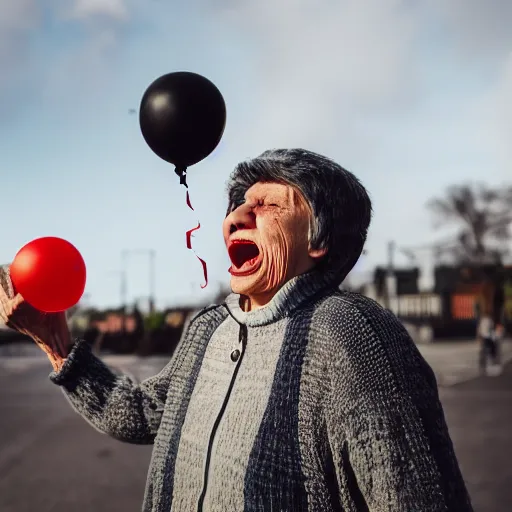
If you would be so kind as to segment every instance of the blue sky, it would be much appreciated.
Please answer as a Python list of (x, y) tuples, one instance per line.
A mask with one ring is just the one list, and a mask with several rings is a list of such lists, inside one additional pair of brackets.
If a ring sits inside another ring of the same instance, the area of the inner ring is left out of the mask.
[[(225, 205), (225, 181), (236, 163), (272, 147), (303, 147), (326, 154), (357, 174), (372, 194), (375, 214), (367, 246), (368, 254), (358, 264), (353, 275), (363, 275), (376, 264), (384, 263), (389, 239), (406, 248), (430, 243), (444, 234), (434, 230), (425, 203), (450, 185), (472, 181), (497, 185), (512, 181), (510, 140), (512, 121), (512, 9), (506, 2), (467, 0), (417, 2), (393, 0), (262, 0), (258, 2), (197, 0), (166, 2), (162, 0), (49, 0), (43, 10), (38, 0), (0, 0), (0, 159), (3, 218), (0, 262), (10, 262), (19, 248), (36, 237), (52, 235), (66, 238), (79, 248), (88, 264), (88, 301), (103, 307), (119, 305), (119, 274), (122, 249), (156, 249), (157, 299), (160, 306), (209, 300), (228, 279), (228, 261), (220, 234)], [(178, 70), (194, 71), (210, 78), (224, 94), (229, 117), (221, 145), (209, 158), (189, 170), (190, 193), (196, 214), (185, 207), (185, 194), (170, 165), (158, 159), (145, 144), (130, 108), (137, 108), (145, 88), (159, 75)], [(132, 255), (128, 265), (129, 299), (148, 295), (148, 263), (144, 255)], [(201, 265), (185, 246), (185, 231), (195, 226), (199, 218), (202, 228), (194, 239), (195, 250), (208, 262), (210, 285), (203, 291)], [(431, 262), (426, 252), (420, 258), (427, 268)]]

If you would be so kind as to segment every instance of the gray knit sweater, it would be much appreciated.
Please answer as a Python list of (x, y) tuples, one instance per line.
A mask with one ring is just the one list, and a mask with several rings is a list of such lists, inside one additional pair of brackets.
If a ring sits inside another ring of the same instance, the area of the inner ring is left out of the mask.
[(333, 512), (337, 511), (410, 512), (472, 511), (472, 507), (456, 459), (439, 400), (434, 375), (397, 319), (368, 298), (340, 291), (319, 276), (311, 273), (288, 282), (265, 308), (246, 313), (240, 309), (237, 295), (230, 295), (224, 305), (208, 307), (192, 319), (173, 358), (160, 374), (140, 383), (113, 374), (80, 340), (74, 347), (61, 371), (49, 377), (63, 388), (73, 407), (97, 429), (125, 442), (154, 445), (143, 505), (144, 512), (281, 512)]

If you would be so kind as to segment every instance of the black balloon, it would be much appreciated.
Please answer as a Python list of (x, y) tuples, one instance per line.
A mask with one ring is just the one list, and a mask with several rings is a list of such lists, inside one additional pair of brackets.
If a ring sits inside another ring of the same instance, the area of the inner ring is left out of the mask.
[(175, 72), (163, 76), (154, 81), (145, 92), (140, 105), (139, 118), (142, 134), (149, 147), (162, 159), (176, 166), (176, 173), (182, 177), (181, 182), (186, 185), (185, 176), (187, 167), (195, 164), (207, 157), (218, 145), (224, 132), (226, 120), (226, 106), (221, 93), (213, 83), (201, 75), (188, 72)]

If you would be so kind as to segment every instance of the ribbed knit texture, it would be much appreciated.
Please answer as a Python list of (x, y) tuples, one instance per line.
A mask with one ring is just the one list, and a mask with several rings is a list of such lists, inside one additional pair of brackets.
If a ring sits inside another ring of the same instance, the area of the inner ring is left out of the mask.
[[(369, 298), (332, 289), (327, 279), (311, 274), (296, 278), (283, 287), (267, 307), (248, 313), (241, 311), (236, 294), (228, 297), (226, 304), (205, 309), (191, 321), (174, 357), (160, 374), (141, 383), (114, 374), (79, 340), (60, 372), (49, 377), (63, 388), (73, 407), (97, 429), (125, 442), (154, 445), (143, 507), (144, 512), (192, 512), (202, 503), (204, 512), (322, 512), (361, 511), (384, 512), (470, 512), (472, 508), (448, 433), (434, 375), (397, 319)], [(239, 349), (239, 358), (230, 355)]]

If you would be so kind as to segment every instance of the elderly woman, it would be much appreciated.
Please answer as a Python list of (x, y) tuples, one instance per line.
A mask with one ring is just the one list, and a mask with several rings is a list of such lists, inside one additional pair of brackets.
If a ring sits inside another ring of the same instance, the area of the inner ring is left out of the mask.
[(4, 294), (4, 317), (13, 326), (28, 333), (47, 351), (54, 367), (50, 380), (61, 386), (76, 411), (99, 430), (127, 443), (154, 444), (143, 507), (146, 512), (337, 511), (413, 512), (472, 511), (445, 422), (434, 375), (397, 319), (367, 297), (340, 291), (339, 286), (361, 255), (371, 217), (371, 203), (365, 189), (353, 175), (325, 157), (299, 149), (267, 151), (257, 158), (237, 165), (228, 185), (229, 205), (222, 231), (231, 261), (231, 294), (224, 303), (206, 308), (191, 320), (175, 355), (161, 373), (141, 383), (116, 375), (91, 353), (90, 346), (79, 340), (72, 347), (63, 314), (40, 318), (20, 297)]

